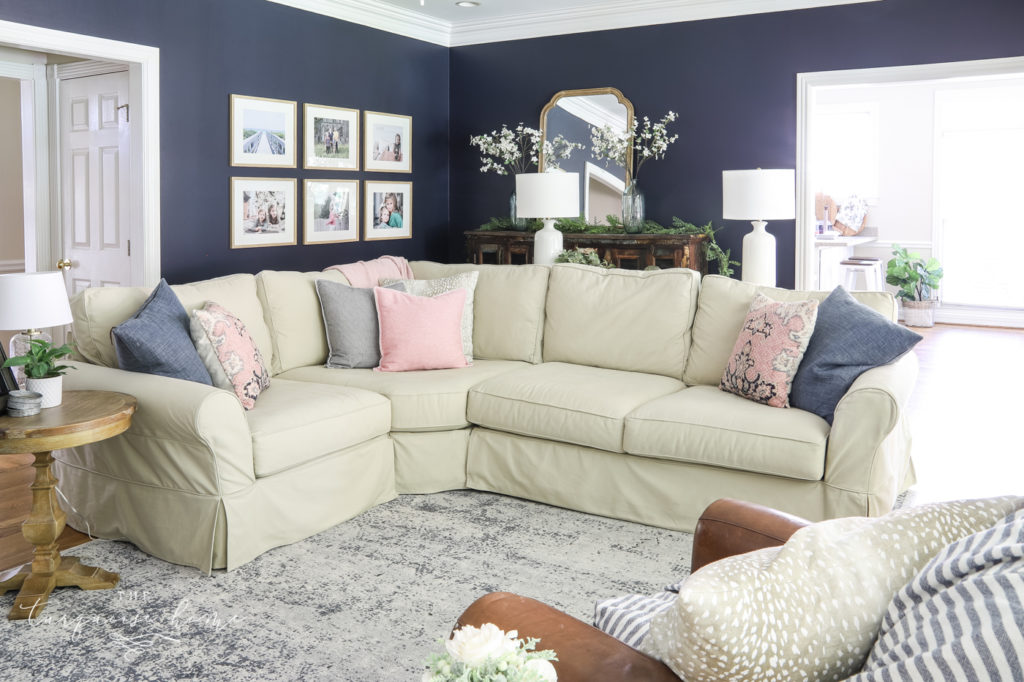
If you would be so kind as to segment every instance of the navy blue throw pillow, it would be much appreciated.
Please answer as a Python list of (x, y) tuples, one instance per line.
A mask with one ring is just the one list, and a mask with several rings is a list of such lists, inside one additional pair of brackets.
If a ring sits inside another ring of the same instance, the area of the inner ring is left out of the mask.
[(865, 371), (892, 362), (908, 351), (922, 339), (920, 335), (892, 322), (879, 313), (857, 302), (843, 287), (839, 286), (819, 305), (815, 329), (792, 384), (789, 405), (818, 414), (831, 424), (837, 404), (853, 383)]
[(111, 330), (119, 367), (124, 370), (182, 379), (212, 385), (212, 379), (191, 340), (188, 315), (179, 300), (163, 278), (134, 316)]

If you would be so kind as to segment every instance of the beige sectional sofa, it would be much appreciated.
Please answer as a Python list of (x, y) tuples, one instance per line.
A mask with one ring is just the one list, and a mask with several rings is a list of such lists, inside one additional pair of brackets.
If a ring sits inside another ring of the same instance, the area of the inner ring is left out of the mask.
[[(68, 387), (116, 390), (134, 395), (140, 404), (130, 430), (114, 439), (57, 453), (54, 467), (70, 502), (69, 523), (100, 537), (127, 539), (157, 557), (205, 570), (237, 567), (270, 548), (308, 537), (402, 493), (424, 493), (463, 488), (494, 491), (597, 514), (689, 531), (702, 510), (718, 497), (732, 496), (766, 504), (812, 519), (884, 513), (913, 479), (905, 407), (918, 370), (914, 353), (863, 374), (839, 404), (833, 425), (803, 410), (768, 408), (716, 389), (756, 286), (682, 269), (639, 272), (573, 266), (473, 266), (415, 262), (416, 278), (434, 278), (470, 269), (480, 270), (474, 301), (474, 363), (470, 368), (398, 373), (323, 367), (328, 351), (314, 280), (324, 278), (345, 282), (341, 273), (260, 272), (172, 287), (188, 311), (214, 300), (243, 320), (272, 370), (273, 380), (251, 411), (245, 412), (233, 394), (207, 385), (117, 370), (109, 329), (132, 315), (149, 293), (141, 288), (91, 288), (72, 298), (79, 363), (66, 380)], [(858, 293), (857, 299), (895, 320), (895, 301), (886, 293)], [(769, 289), (764, 293), (782, 301), (826, 294)]]

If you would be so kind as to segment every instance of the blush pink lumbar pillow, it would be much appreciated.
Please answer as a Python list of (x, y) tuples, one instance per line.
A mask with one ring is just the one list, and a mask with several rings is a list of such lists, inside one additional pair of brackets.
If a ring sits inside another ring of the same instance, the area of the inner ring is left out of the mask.
[(752, 302), (720, 384), (722, 390), (774, 407), (788, 407), (790, 389), (798, 368), (812, 336), (817, 315), (818, 301), (812, 300), (787, 303), (773, 301), (762, 294), (757, 294)]
[(207, 302), (204, 307), (193, 311), (190, 317), (190, 333), (201, 359), (208, 370), (215, 386), (235, 392), (245, 410), (253, 410), (257, 396), (270, 385), (270, 374), (265, 365), (259, 350), (242, 321), (214, 302)]
[(374, 293), (380, 330), (381, 362), (376, 371), (408, 371), (468, 367), (462, 346), (461, 321), (467, 292), (462, 288), (430, 298), (417, 296), (376, 286)]

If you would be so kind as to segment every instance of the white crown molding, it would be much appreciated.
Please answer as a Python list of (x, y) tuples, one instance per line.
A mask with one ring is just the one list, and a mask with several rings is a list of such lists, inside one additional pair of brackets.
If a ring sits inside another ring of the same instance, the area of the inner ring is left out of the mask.
[(268, 0), (276, 3), (393, 33), (444, 46), (450, 48), (451, 24), (414, 11), (406, 10), (378, 0)]
[[(556, 104), (570, 114), (598, 128), (607, 126), (617, 130), (624, 130), (626, 126), (625, 106), (623, 108), (623, 116), (617, 117), (605, 108), (592, 103), (585, 97), (562, 97)], [(607, 95), (613, 98), (614, 95)]]
[(499, 17), (453, 23), (431, 17), (423, 13), (398, 7), (380, 0), (268, 0), (273, 2), (429, 42), (450, 47), (595, 31), (820, 7), (883, 1), (879, 0), (599, 0), (588, 5), (547, 11), (510, 14)]

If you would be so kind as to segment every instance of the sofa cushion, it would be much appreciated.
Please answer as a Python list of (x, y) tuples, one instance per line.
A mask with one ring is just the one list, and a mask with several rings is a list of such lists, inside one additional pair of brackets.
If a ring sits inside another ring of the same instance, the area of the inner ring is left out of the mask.
[(623, 452), (623, 426), (625, 417), (640, 405), (680, 390), (683, 384), (668, 377), (562, 363), (545, 363), (497, 376), (479, 384), (469, 392), (468, 421), (481, 426), (512, 433), (592, 447), (614, 452)]
[(253, 442), (253, 465), (256, 478), (265, 477), (388, 433), (390, 424), (390, 406), (388, 400), (379, 394), (357, 388), (292, 381), (275, 377), (270, 387), (262, 393), (254, 409), (245, 413)]
[(123, 370), (158, 375), (212, 385), (212, 378), (199, 355), (189, 334), (189, 316), (165, 280), (161, 280), (134, 316), (111, 329), (111, 335), (116, 353), (118, 366)]
[[(773, 300), (787, 302), (811, 299), (823, 301), (830, 292), (793, 291), (779, 288), (763, 287), (716, 275), (710, 275), (703, 278), (692, 328), (692, 345), (687, 359), (683, 380), (688, 385), (718, 386), (734, 345), (755, 294), (759, 291)], [(897, 306), (893, 296), (884, 292), (854, 292), (854, 298), (893, 321), (897, 319)]]
[(828, 424), (818, 416), (801, 410), (772, 408), (708, 386), (694, 386), (646, 403), (630, 413), (625, 420), (624, 450), (631, 454), (702, 464), (798, 479), (815, 481), (823, 478), (827, 440), (830, 430)]
[(467, 393), (472, 386), (497, 375), (527, 366), (523, 362), (476, 360), (472, 366), (459, 369), (418, 371), (397, 373), (375, 371), (368, 369), (333, 369), (315, 366), (298, 368), (283, 373), (279, 376), (290, 380), (356, 387), (384, 395), (392, 402), (392, 431), (437, 431), (464, 428), (470, 425), (467, 419)]
[(424, 297), (436, 297), (442, 294), (458, 289), (463, 289), (466, 293), (460, 326), (463, 353), (467, 364), (473, 362), (473, 338), (475, 298), (474, 294), (479, 275), (479, 271), (469, 271), (433, 279), (397, 279), (385, 278), (380, 281), (381, 286), (393, 286), (409, 294)]
[(215, 385), (219, 388), (234, 391), (245, 410), (252, 410), (259, 395), (270, 385), (270, 375), (261, 354), (241, 320), (219, 305), (211, 301), (201, 308), (193, 311), (190, 317), (190, 333), (195, 346)]
[(663, 661), (687, 682), (764, 679), (843, 680), (860, 670), (876, 638), (889, 601), (944, 545), (988, 527), (1021, 505), (1021, 498), (1006, 498), (940, 503), (898, 510), (879, 518), (851, 517), (825, 521), (799, 529), (784, 545), (721, 559), (698, 570), (684, 582), (672, 607), (654, 617), (641, 649)]
[[(111, 328), (130, 318), (149, 296), (150, 289), (146, 287), (91, 287), (74, 295), (71, 300), (77, 355), (92, 363), (107, 367), (117, 367), (115, 353), (110, 337)], [(273, 361), (273, 348), (270, 332), (264, 320), (263, 309), (256, 291), (255, 276), (248, 274), (236, 274), (223, 277), (171, 287), (187, 313), (212, 300), (230, 310), (243, 321), (265, 360), (269, 358)]]
[[(579, 265), (560, 264), (552, 267), (546, 303), (543, 358), (545, 362), (563, 362), (681, 378), (690, 343), (690, 329), (696, 305), (700, 276), (696, 271), (681, 269), (646, 271), (609, 270)], [(739, 332), (738, 327), (729, 342), (729, 348)]]
[(270, 368), (274, 375), (292, 368), (326, 363), (328, 348), (323, 317), (315, 286), (317, 279), (348, 285), (344, 276), (335, 269), (322, 272), (261, 271), (256, 277), (257, 291), (263, 307), (265, 323), (271, 338), (273, 349), (273, 357)]
[(478, 271), (479, 275), (474, 295), (473, 359), (514, 360), (536, 363), (541, 362), (541, 336), (543, 331), (544, 309), (548, 286), (549, 268), (545, 266), (529, 265), (510, 266), (506, 265), (444, 264), (426, 261), (413, 261), (411, 266), (417, 279), (435, 279), (463, 272)]
[(464, 288), (458, 288), (433, 297), (419, 296), (376, 286), (373, 291), (379, 320), (381, 361), (378, 370), (389, 372), (462, 368), (470, 365), (463, 350), (462, 321), (468, 293)]

